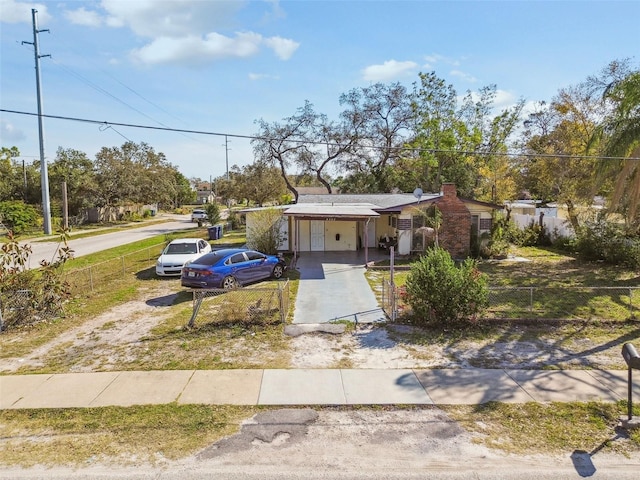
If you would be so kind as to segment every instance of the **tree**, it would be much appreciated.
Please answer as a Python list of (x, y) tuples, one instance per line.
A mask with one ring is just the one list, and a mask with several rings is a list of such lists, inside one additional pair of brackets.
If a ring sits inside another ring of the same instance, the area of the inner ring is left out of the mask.
[[(576, 204), (584, 204), (591, 205), (595, 191), (595, 183), (593, 173), (596, 166), (592, 159), (586, 158), (589, 151), (591, 140), (597, 127), (599, 118), (604, 114), (602, 103), (585, 82), (578, 85), (560, 90), (549, 106), (541, 104), (539, 109), (531, 114), (526, 122), (523, 136), (525, 151), (535, 157), (524, 160), (522, 171), (525, 182), (523, 188), (531, 192), (533, 196), (544, 201), (557, 201), (566, 205), (570, 222), (576, 232), (581, 225), (577, 213)], [(542, 154), (537, 159), (534, 154)]]
[(20, 155), (18, 148), (14, 146), (10, 148), (2, 147), (0, 153), (0, 201), (15, 199), (17, 190), (15, 183), (15, 163), (14, 159)]
[(216, 225), (221, 219), (219, 206), (216, 202), (212, 202), (205, 205), (204, 209), (207, 215), (207, 220), (210, 225)]
[(187, 191), (188, 180), (178, 172), (175, 166), (170, 164), (163, 153), (155, 151), (152, 147), (145, 143), (126, 142), (122, 147), (103, 147), (96, 155), (95, 167), (96, 177), (96, 205), (101, 206), (112, 206), (130, 202), (141, 204), (157, 203), (162, 205), (177, 206), (181, 201), (193, 199), (193, 195)]
[(78, 215), (83, 208), (93, 207), (94, 203), (94, 193), (96, 189), (95, 175), (93, 162), (89, 159), (85, 153), (71, 148), (65, 149), (59, 146), (54, 162), (49, 165), (49, 181), (51, 197), (60, 201), (62, 200), (62, 183), (66, 181), (69, 215)]
[(298, 193), (292, 178), (298, 175), (310, 174), (331, 193), (332, 189), (327, 172), (342, 154), (349, 150), (353, 143), (353, 138), (349, 137), (349, 129), (342, 124), (339, 125), (328, 120), (326, 115), (315, 112), (312, 104), (307, 101), (293, 116), (284, 119), (283, 123), (275, 122), (270, 124), (262, 119), (256, 122), (259, 127), (259, 132), (252, 141), (256, 162), (268, 165), (274, 165), (278, 168), (287, 188), (297, 201)]
[(509, 139), (516, 129), (524, 104), (523, 99), (494, 116), (494, 107), (497, 91), (495, 84), (483, 87), (476, 92), (468, 91), (460, 104), (455, 88), (436, 76), (435, 72), (420, 74), (420, 84), (414, 84), (412, 99), (412, 108), (415, 116), (414, 121), (415, 136), (409, 145), (414, 150), (399, 163), (405, 171), (412, 171), (415, 186), (421, 186), (428, 191), (438, 191), (444, 182), (454, 183), (461, 196), (497, 201), (513, 195), (515, 188), (509, 174), (511, 167), (508, 158), (502, 154), (506, 153)]
[(137, 196), (138, 184), (137, 174), (139, 175), (135, 167), (134, 160), (131, 155), (131, 150), (134, 144), (130, 142), (124, 144), (122, 149), (115, 147), (108, 148), (104, 146), (96, 155), (95, 164), (96, 178), (96, 206), (116, 206), (130, 201)]
[(637, 159), (640, 158), (640, 70), (629, 71), (628, 61), (613, 61), (605, 69), (601, 78), (590, 78), (591, 84), (602, 91), (603, 98), (609, 109), (600, 127), (595, 132), (592, 140), (594, 144), (599, 144), (603, 155), (609, 157), (628, 157), (624, 159), (609, 159), (601, 164), (599, 170), (601, 182), (611, 177), (614, 183), (610, 203), (613, 210), (624, 214), (628, 224), (635, 230), (640, 223), (638, 216), (640, 209), (640, 170)]
[(389, 85), (378, 83), (369, 87), (354, 89), (340, 96), (340, 104), (346, 108), (340, 115), (343, 122), (341, 137), (346, 146), (336, 158), (343, 171), (350, 172), (341, 180), (341, 189), (346, 192), (357, 193), (368, 193), (389, 192), (397, 186), (392, 172), (393, 166), (409, 136), (413, 115), (406, 88), (397, 82)]
[(269, 166), (259, 161), (252, 164), (244, 166), (238, 174), (234, 176), (234, 181), (237, 198), (245, 198), (249, 202), (253, 201), (259, 206), (271, 201), (278, 201), (287, 191), (285, 183), (277, 168)]
[(0, 201), (7, 200), (22, 200), (31, 204), (40, 204), (41, 198), (39, 167), (39, 161), (35, 161), (30, 163), (23, 162), (19, 163), (16, 159), (21, 154), (16, 146), (8, 148), (3, 146), (0, 151)]

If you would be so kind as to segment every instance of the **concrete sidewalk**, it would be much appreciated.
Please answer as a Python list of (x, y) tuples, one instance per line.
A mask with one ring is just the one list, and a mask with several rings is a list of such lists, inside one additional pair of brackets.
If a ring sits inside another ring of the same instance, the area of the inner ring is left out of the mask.
[[(457, 404), (480, 404), (492, 401), (513, 403), (591, 401), (613, 402), (627, 398), (627, 370), (557, 370), (553, 371), (496, 369), (448, 369), (426, 370), (398, 369), (387, 370), (369, 369), (307, 369), (257, 370), (206, 370), (138, 371), (0, 376), (0, 409), (66, 408), (178, 403), (183, 404), (288, 405)], [(640, 384), (635, 376), (633, 398), (640, 398)]]

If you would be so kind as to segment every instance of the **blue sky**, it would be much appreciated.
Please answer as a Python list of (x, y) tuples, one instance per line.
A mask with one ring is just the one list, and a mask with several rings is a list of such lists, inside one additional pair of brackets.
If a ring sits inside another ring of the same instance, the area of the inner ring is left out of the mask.
[[(498, 85), (498, 107), (507, 107), (523, 97), (527, 102), (549, 101), (559, 89), (581, 82), (616, 59), (630, 58), (638, 66), (640, 1), (304, 1), (111, 0), (30, 2), (0, 0), (0, 109), (37, 112), (33, 47), (20, 42), (32, 41), (31, 8), (38, 9), (38, 28), (51, 30), (39, 34), (40, 54), (53, 56), (40, 59), (44, 114), (247, 136), (257, 132), (254, 120), (280, 121), (310, 100), (316, 110), (337, 120), (340, 94), (378, 82), (401, 82), (410, 88), (420, 72), (434, 72), (454, 85), (459, 94), (491, 84)], [(92, 158), (103, 146), (119, 146), (127, 140), (150, 144), (188, 177), (210, 178), (226, 173), (225, 137), (173, 133), (44, 119), (46, 159), (53, 160), (58, 147), (80, 149)], [(27, 162), (39, 157), (37, 118), (0, 112), (0, 146), (17, 146)], [(253, 156), (249, 140), (229, 137), (228, 165), (252, 163)]]

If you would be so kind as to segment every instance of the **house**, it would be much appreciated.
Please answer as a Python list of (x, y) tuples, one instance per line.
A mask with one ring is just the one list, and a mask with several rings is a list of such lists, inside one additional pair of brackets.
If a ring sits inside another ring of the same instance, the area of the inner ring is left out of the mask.
[[(295, 253), (309, 251), (352, 251), (393, 245), (397, 254), (404, 255), (423, 251), (433, 239), (426, 236), (420, 228), (425, 225), (425, 213), (432, 205), (436, 205), (442, 214), (442, 222), (438, 234), (439, 245), (447, 250), (455, 257), (465, 257), (469, 254), (473, 229), (478, 236), (491, 230), (493, 211), (501, 209), (500, 205), (459, 198), (454, 184), (444, 184), (441, 192), (417, 197), (412, 194), (378, 194), (300, 195), (296, 204), (283, 207), (283, 217), (287, 220), (282, 223), (281, 230), (286, 239), (280, 246), (280, 250), (287, 250)], [(247, 230), (250, 231), (252, 209), (247, 211)]]

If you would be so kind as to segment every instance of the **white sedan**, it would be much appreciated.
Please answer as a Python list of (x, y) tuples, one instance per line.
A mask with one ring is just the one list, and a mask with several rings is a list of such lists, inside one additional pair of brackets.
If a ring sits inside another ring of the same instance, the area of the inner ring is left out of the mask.
[(211, 252), (211, 247), (209, 243), (202, 239), (192, 238), (182, 238), (173, 240), (167, 245), (158, 259), (156, 265), (156, 274), (159, 276), (179, 276), (185, 263), (189, 262), (207, 253)]

